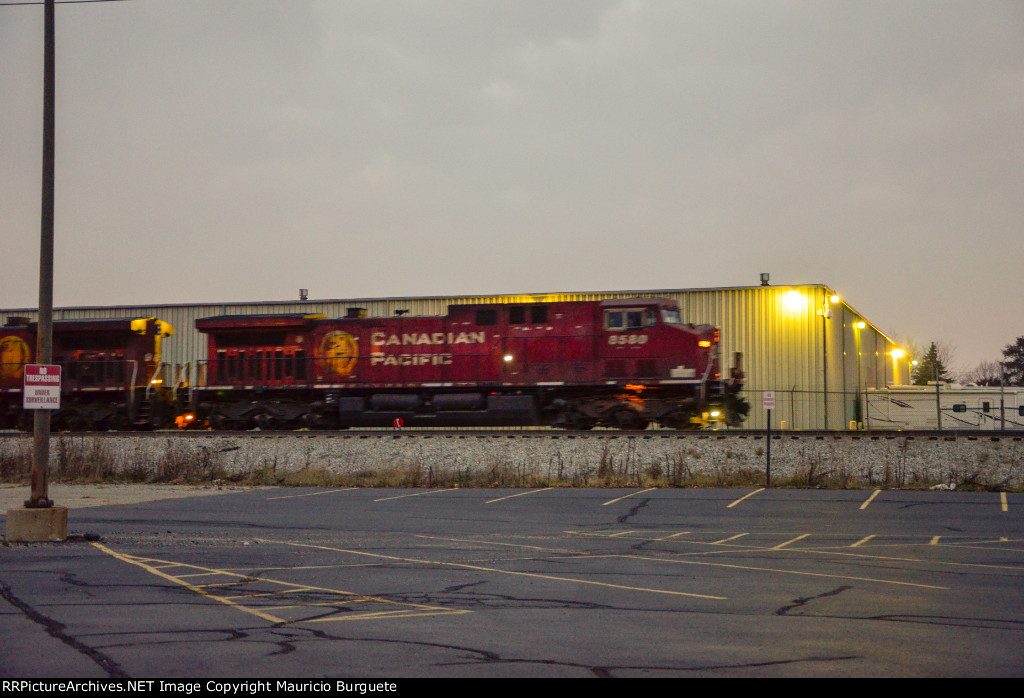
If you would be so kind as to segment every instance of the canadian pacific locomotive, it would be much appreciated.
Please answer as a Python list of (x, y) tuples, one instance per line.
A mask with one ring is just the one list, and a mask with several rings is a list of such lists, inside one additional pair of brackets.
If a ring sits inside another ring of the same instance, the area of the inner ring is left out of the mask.
[[(585, 430), (597, 426), (639, 430), (653, 423), (675, 429), (696, 429), (719, 423), (741, 425), (749, 407), (739, 394), (744, 383), (738, 357), (727, 377), (722, 375), (718, 331), (712, 326), (683, 324), (677, 304), (657, 297), (599, 301), (513, 304), (451, 305), (446, 316), (370, 318), (354, 307), (344, 319), (302, 314), (210, 317), (196, 320), (197, 329), (207, 335), (207, 358), (194, 367), (193, 375), (173, 375), (161, 359), (161, 342), (175, 331), (167, 322), (152, 318), (57, 321), (53, 327), (53, 363), (63, 366), (61, 409), (53, 414), (53, 430), (151, 429), (171, 426), (220, 429), (327, 429), (366, 426), (466, 426), (535, 425)], [(24, 365), (35, 362), (36, 325), (18, 317), (0, 329), (0, 428), (31, 428), (31, 412), (21, 409)]]
[(712, 326), (683, 324), (676, 302), (659, 298), (632, 298), (615, 300), (513, 304), (450, 305), (446, 316), (369, 318), (355, 307), (342, 319), (300, 314), (208, 317), (196, 321), (197, 329), (208, 336), (208, 355), (190, 389), (192, 412), (179, 418), (179, 426), (200, 425), (215, 429), (338, 428), (369, 426), (469, 426), (536, 425), (575, 429), (606, 427), (641, 430), (653, 422), (674, 429), (696, 429), (716, 423), (739, 425), (750, 408), (739, 395), (744, 380), (738, 358), (726, 377), (720, 362), (718, 331)]
[[(161, 341), (173, 334), (173, 326), (153, 318), (66, 321), (53, 322), (52, 361), (62, 367), (61, 409), (53, 414), (51, 424), (54, 430), (93, 430), (147, 428), (173, 423), (175, 408), (171, 392), (163, 387), (161, 355)], [(35, 362), (37, 326), (24, 318), (12, 318), (0, 330), (0, 428), (31, 428), (31, 411), (22, 410), (24, 366)]]

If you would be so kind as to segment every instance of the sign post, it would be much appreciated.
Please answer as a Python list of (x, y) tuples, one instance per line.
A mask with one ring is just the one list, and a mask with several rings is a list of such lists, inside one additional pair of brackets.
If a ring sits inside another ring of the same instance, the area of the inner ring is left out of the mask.
[(771, 438), (772, 410), (775, 409), (775, 391), (763, 391), (763, 407), (767, 412), (766, 458), (766, 487), (771, 488)]

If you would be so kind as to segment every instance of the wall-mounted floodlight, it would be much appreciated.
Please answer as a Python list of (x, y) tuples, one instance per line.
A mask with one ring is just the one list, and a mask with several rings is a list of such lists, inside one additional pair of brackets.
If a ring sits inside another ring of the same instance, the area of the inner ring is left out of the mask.
[(839, 296), (837, 295), (831, 295), (829, 301), (833, 304), (838, 304), (841, 300)]
[(859, 329), (863, 329), (866, 327), (866, 323), (864, 321), (860, 321), (856, 323), (856, 327)]
[(760, 281), (762, 286), (769, 286), (769, 273), (760, 273)]

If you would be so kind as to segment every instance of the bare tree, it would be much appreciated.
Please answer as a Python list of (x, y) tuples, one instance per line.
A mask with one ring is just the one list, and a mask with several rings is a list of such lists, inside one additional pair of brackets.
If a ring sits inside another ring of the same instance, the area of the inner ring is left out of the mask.
[(975, 368), (965, 372), (960, 377), (961, 382), (968, 383), (973, 383), (980, 386), (996, 386), (1000, 385), (1003, 378), (1003, 368), (1001, 363), (997, 361), (982, 361)]

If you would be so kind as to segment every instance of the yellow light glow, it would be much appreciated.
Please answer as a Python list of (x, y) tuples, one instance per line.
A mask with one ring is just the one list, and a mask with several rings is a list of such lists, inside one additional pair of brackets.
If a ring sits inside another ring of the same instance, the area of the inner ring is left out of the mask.
[(803, 295), (799, 292), (795, 290), (791, 290), (786, 293), (784, 300), (785, 307), (790, 311), (794, 312), (805, 308), (806, 304)]
[(856, 327), (859, 329), (863, 329), (866, 327), (866, 323), (862, 321), (856, 323)]
[(906, 354), (902, 349), (898, 348), (894, 348), (890, 353), (894, 359), (903, 358)]
[(839, 296), (837, 295), (832, 295), (830, 298), (830, 302), (833, 304), (838, 304), (841, 300)]
[(699, 347), (707, 348), (711, 346), (711, 341), (707, 340), (702, 340), (698, 342)]
[(510, 354), (506, 354), (503, 358), (505, 362), (512, 362), (514, 357)]
[(716, 418), (720, 416), (720, 412), (716, 410), (710, 411), (710, 415), (712, 418)]

